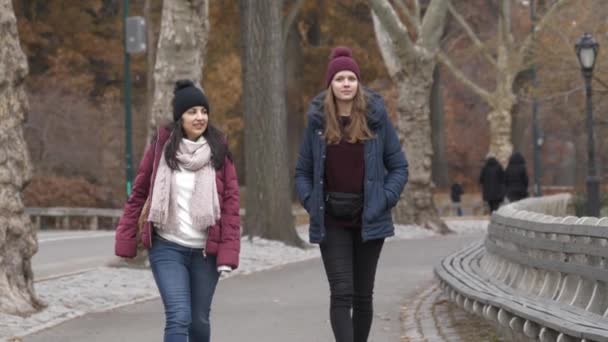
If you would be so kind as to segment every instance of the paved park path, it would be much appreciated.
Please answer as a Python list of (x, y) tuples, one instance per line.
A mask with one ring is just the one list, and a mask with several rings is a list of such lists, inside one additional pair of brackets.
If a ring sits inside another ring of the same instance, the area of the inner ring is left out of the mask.
[[(285, 341), (298, 342), (333, 341), (328, 315), (328, 287), (321, 262), (318, 258), (247, 275), (239, 275), (222, 280), (218, 286), (212, 312), (212, 341), (231, 342), (252, 341), (281, 342)], [(369, 342), (399, 341), (401, 334), (400, 310), (402, 304), (415, 294), (423, 291), (433, 278), (433, 266), (444, 256), (472, 242), (482, 238), (483, 234), (471, 234), (408, 240), (391, 241), (385, 244), (379, 266), (375, 291), (375, 318)], [(26, 342), (78, 341), (99, 342), (116, 341), (114, 342), (162, 341), (163, 320), (162, 303), (158, 299), (106, 312), (90, 314), (24, 338)]]

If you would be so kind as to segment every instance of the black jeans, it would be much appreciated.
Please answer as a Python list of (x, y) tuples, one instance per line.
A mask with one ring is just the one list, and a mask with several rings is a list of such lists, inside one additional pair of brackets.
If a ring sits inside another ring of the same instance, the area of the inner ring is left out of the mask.
[(374, 240), (363, 242), (361, 236), (361, 229), (337, 228), (327, 227), (325, 239), (320, 246), (322, 257), (330, 288), (330, 317), (332, 328), (336, 342), (366, 342), (370, 331), (373, 315), (373, 290), (377, 265), (384, 239)]

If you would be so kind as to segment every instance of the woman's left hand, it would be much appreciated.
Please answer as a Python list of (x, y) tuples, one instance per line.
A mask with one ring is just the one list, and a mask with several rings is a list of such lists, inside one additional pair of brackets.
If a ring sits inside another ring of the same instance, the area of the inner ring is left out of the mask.
[(222, 272), (229, 273), (233, 270), (232, 269), (230, 266), (221, 265), (223, 266), (218, 266), (217, 269), (218, 273), (220, 273), (221, 274)]

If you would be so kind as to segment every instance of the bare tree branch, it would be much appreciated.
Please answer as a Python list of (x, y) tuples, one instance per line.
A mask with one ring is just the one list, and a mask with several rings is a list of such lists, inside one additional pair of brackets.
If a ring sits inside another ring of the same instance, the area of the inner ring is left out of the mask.
[(421, 18), (421, 10), (420, 1), (418, 0), (414, 0), (414, 14), (416, 18)]
[(450, 1), (448, 5), (450, 13), (462, 27), (465, 31), (471, 40), (475, 45), (482, 53), (488, 62), (495, 67), (498, 65), (495, 59), (488, 51), (487, 45), (482, 42), (475, 33), (471, 27), (466, 21), (462, 15), (457, 11)]
[(396, 53), (396, 48), (393, 42), (385, 28), (380, 20), (377, 16), (373, 10), (372, 12), (372, 16), (374, 28), (378, 45), (379, 45), (381, 54), (390, 77), (393, 78), (397, 77), (398, 74), (402, 67)]
[(412, 15), (411, 11), (410, 10), (405, 3), (404, 0), (396, 0), (395, 2), (397, 6), (406, 17), (406, 18), (415, 28), (417, 33), (419, 33), (421, 28), (421, 24), (419, 16)]
[[(547, 24), (558, 11), (563, 7), (573, 1), (571, 0), (558, 0), (552, 4), (548, 11), (542, 17), (536, 26), (535, 31), (539, 32), (544, 29)], [(527, 55), (532, 47), (534, 40), (533, 34), (531, 33), (526, 36), (519, 50), (519, 56), (523, 56)]]
[(501, 6), (501, 10), (500, 14), (502, 18), (503, 32), (504, 40), (508, 45), (510, 50), (514, 43), (514, 39), (512, 29), (511, 3), (511, 1), (502, 1)]
[(285, 47), (291, 26), (302, 6), (304, 2), (304, 0), (297, 0), (295, 4), (294, 4), (286, 18), (285, 18), (283, 23), (282, 38), (282, 46)]
[(443, 51), (439, 51), (437, 55), (439, 61), (447, 67), (452, 73), (456, 78), (468, 87), (478, 95), (483, 98), (484, 101), (489, 104), (493, 103), (493, 98), (492, 94), (487, 91), (468, 78), (451, 60)]
[(399, 59), (403, 61), (407, 60), (416, 54), (413, 42), (409, 36), (407, 29), (402, 23), (388, 0), (370, 0), (372, 10), (378, 18), (383, 24), (383, 26), (393, 42), (395, 48), (395, 52)]
[[(565, 97), (567, 97), (576, 92), (583, 91), (584, 91), (584, 85), (580, 85), (570, 89), (563, 91), (550, 94), (546, 96), (537, 96), (536, 100), (541, 102), (548, 101)], [(519, 99), (519, 101), (527, 103), (531, 103), (534, 99), (529, 96), (521, 95), (520, 94)], [(595, 89), (594, 92), (596, 91)]]
[(419, 38), (421, 45), (432, 51), (439, 50), (439, 43), (445, 27), (445, 18), (447, 14), (449, 0), (432, 0), (427, 9), (423, 19)]

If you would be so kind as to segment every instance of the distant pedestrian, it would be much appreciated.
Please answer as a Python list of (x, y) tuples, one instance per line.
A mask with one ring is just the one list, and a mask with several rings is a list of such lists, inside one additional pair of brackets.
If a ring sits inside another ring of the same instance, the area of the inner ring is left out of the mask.
[(479, 181), (482, 186), (483, 192), (483, 200), (487, 202), (491, 213), (499, 208), (500, 204), (503, 202), (505, 194), (505, 177), (503, 168), (495, 157), (488, 157), (482, 169)]
[(463, 215), (461, 203), (461, 196), (462, 196), (464, 192), (462, 186), (458, 183), (456, 182), (452, 184), (451, 189), (450, 196), (452, 204), (456, 211), (457, 216), (461, 216)]
[(161, 128), (146, 151), (139, 167), (132, 191), (116, 230), (115, 255), (131, 258), (136, 256), (138, 242), (136, 238), (140, 215), (146, 223), (140, 228), (141, 242), (148, 249), (151, 268), (165, 308), (165, 322), (164, 342), (210, 342), (210, 308), (220, 272), (229, 272), (238, 267), (240, 243), (239, 189), (236, 171), (227, 147), (225, 135), (209, 122), (210, 107), (204, 93), (190, 81), (183, 80), (176, 83), (172, 102), (173, 112), (173, 121), (169, 126)]
[(519, 152), (514, 152), (510, 158), (505, 173), (506, 196), (511, 203), (528, 197), (528, 181), (529, 181), (524, 158)]
[(408, 177), (408, 165), (395, 130), (389, 118), (381, 96), (363, 87), (361, 83), (359, 68), (349, 48), (337, 47), (332, 51), (325, 75), (325, 85), (327, 89), (313, 99), (308, 110), (308, 123), (300, 149), (295, 175), (298, 197), (310, 216), (309, 242), (320, 244), (321, 253), (330, 289), (330, 320), (336, 342), (367, 342), (373, 318), (373, 291), (377, 264), (385, 238), (394, 235), (394, 228), (391, 216), (391, 208), (397, 204)]

